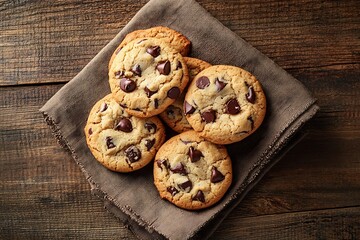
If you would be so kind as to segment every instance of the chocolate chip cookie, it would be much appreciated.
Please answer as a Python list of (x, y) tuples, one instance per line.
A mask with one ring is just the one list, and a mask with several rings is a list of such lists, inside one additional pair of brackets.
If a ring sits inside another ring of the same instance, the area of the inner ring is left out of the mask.
[(215, 143), (222, 144), (228, 144), (239, 141), (253, 133), (261, 124), (264, 118), (266, 110), (266, 99), (259, 81), (250, 73), (240, 68), (234, 66), (219, 65), (208, 68), (198, 74), (190, 84), (184, 102), (184, 112), (191, 126), (204, 138)]
[(170, 28), (162, 26), (158, 26), (147, 29), (143, 29), (134, 31), (127, 34), (119, 46), (114, 52), (110, 60), (109, 65), (109, 69), (115, 57), (126, 44), (138, 38), (158, 38), (162, 39), (170, 44), (172, 48), (173, 48), (183, 56), (187, 56), (189, 53), (191, 47), (191, 43), (185, 36), (178, 32)]
[[(183, 104), (186, 92), (184, 89), (184, 92), (177, 98), (175, 102), (166, 108), (166, 110), (159, 115), (166, 123), (168, 126), (177, 132), (181, 133), (182, 132), (187, 131), (192, 129), (191, 125), (188, 122), (184, 114), (183, 109)], [(187, 57), (183, 57), (188, 68), (189, 76), (190, 83), (198, 73), (207, 68), (211, 66), (211, 64), (199, 59)]]
[(128, 114), (115, 100), (110, 93), (95, 104), (91, 111), (86, 125), (84, 130), (85, 132), (87, 143), (92, 153), (97, 160), (108, 169), (119, 172), (129, 172), (134, 171), (143, 167), (153, 159), (157, 151), (164, 141), (165, 137), (164, 127), (161, 122), (157, 117), (145, 118), (139, 118)]
[(126, 110), (129, 114), (139, 117), (150, 117), (158, 114), (165, 110), (183, 91), (189, 80), (187, 67), (180, 53), (176, 52), (170, 45), (163, 40), (154, 38), (145, 38), (141, 39), (137, 39), (127, 44), (119, 53), (115, 58), (113, 63), (109, 71), (109, 81), (112, 93), (116, 99)]
[(208, 207), (219, 201), (230, 187), (232, 180), (232, 167), (230, 158), (225, 147), (210, 142), (201, 137), (194, 131), (187, 131), (176, 136), (165, 142), (156, 155), (154, 163), (154, 183), (159, 192), (161, 197), (184, 209), (194, 210)]

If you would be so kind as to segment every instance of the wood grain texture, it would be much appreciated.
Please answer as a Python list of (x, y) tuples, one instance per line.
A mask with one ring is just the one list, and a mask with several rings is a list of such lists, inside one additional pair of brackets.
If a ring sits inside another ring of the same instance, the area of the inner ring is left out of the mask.
[[(2, 32), (0, 36), (0, 85), (10, 85), (55, 82), (67, 82), (79, 72), (116, 34), (134, 15), (147, 1), (132, 1), (128, 0), (116, 1), (79, 1), (63, 0), (54, 2), (50, 1), (4, 1), (0, 2), (0, 28)], [(303, 68), (324, 66), (355, 65), (359, 68), (360, 49), (359, 32), (360, 18), (358, 12), (360, 6), (359, 1), (354, 0), (340, 1), (275, 1), (271, 0), (249, 1), (214, 1), (204, 0), (199, 2), (215, 17), (232, 30), (272, 59), (285, 69), (294, 68)]]
[[(359, 1), (304, 1), (246, 0), (242, 1), (200, 0), (199, 3), (224, 24), (272, 59), (307, 86), (318, 100), (321, 110), (317, 116), (308, 126), (309, 134), (276, 165), (225, 220), (211, 239), (359, 239), (360, 197), (360, 38)], [(59, 147), (38, 110), (48, 99), (83, 68), (88, 62), (133, 16), (148, 1), (100, 1), (94, 0), (80, 1), (62, 0), (54, 2), (48, 1), (0, 1), (0, 224), (0, 239), (137, 239), (126, 227), (103, 209), (102, 202), (90, 194), (90, 188), (82, 173), (69, 154)]]

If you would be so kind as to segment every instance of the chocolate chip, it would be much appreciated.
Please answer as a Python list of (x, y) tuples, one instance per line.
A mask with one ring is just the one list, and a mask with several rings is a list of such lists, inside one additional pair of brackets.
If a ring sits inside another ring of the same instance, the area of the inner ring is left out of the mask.
[(191, 114), (195, 112), (196, 109), (190, 104), (186, 101), (184, 101), (184, 111), (185, 115)]
[(157, 127), (154, 123), (150, 122), (146, 122), (144, 125), (145, 128), (151, 133), (155, 133), (157, 129)]
[(248, 89), (248, 93), (245, 94), (247, 101), (251, 103), (255, 103), (255, 92), (252, 86), (251, 85)]
[(105, 112), (103, 111), (107, 110), (108, 106), (105, 102), (103, 102), (99, 110), (101, 112)]
[(216, 116), (216, 111), (211, 109), (210, 110), (203, 112), (201, 115), (202, 120), (206, 122), (207, 123), (215, 122)]
[(177, 87), (173, 87), (167, 92), (167, 96), (172, 99), (176, 99), (180, 94), (180, 89)]
[(113, 139), (111, 137), (107, 136), (106, 139), (106, 144), (108, 149), (115, 148), (115, 146), (113, 142), (112, 141)]
[(156, 67), (156, 68), (159, 72), (160, 74), (167, 75), (170, 73), (170, 63), (167, 59), (165, 62), (160, 62)]
[(170, 170), (174, 173), (178, 173), (182, 175), (186, 175), (187, 173), (185, 168), (183, 164), (181, 163), (176, 163), (178, 164), (173, 167), (170, 167)]
[(122, 118), (118, 123), (115, 128), (117, 130), (118, 130), (129, 133), (130, 132), (133, 130), (131, 121), (127, 118)]
[(211, 172), (211, 176), (210, 180), (212, 183), (216, 183), (221, 181), (224, 180), (225, 176), (219, 171), (218, 171), (216, 167), (213, 166)]
[(205, 76), (201, 76), (203, 77), (198, 78), (196, 82), (196, 86), (200, 89), (203, 89), (209, 86), (210, 84), (209, 78)]
[(198, 191), (194, 197), (193, 196), (192, 200), (199, 201), (204, 203), (205, 201), (205, 197), (202, 191), (200, 190), (198, 190)]
[(135, 162), (139, 160), (140, 160), (141, 156), (141, 152), (140, 151), (136, 146), (132, 145), (126, 149), (125, 152), (126, 156), (131, 163)]
[(190, 191), (192, 188), (192, 182), (189, 180), (183, 183), (179, 184), (178, 183), (178, 187), (182, 190), (186, 192), (190, 192)]
[(234, 115), (238, 114), (240, 111), (240, 107), (238, 101), (234, 98), (229, 100), (226, 102), (226, 108), (225, 112), (229, 114)]
[(131, 71), (138, 76), (141, 77), (142, 72), (141, 68), (139, 64), (135, 64), (132, 68)]
[(119, 105), (124, 108), (127, 108), (127, 105), (125, 104), (120, 103)]
[(93, 131), (92, 132), (92, 128), (89, 128), (88, 130), (88, 134), (91, 135), (92, 135)]
[(246, 119), (250, 121), (251, 125), (251, 130), (253, 130), (254, 126), (254, 121), (252, 117), (253, 116), (250, 116)]
[(134, 91), (136, 87), (136, 83), (132, 80), (128, 78), (122, 78), (120, 81), (120, 86), (121, 90), (122, 90), (127, 93)]
[(228, 84), (226, 83), (221, 81), (217, 78), (216, 77), (215, 84), (217, 88), (217, 91), (219, 92)]
[(179, 60), (177, 63), (176, 70), (181, 69), (182, 68), (182, 64)]
[(147, 149), (147, 151), (149, 151), (155, 143), (155, 139), (151, 139), (153, 140), (147, 140), (145, 141), (145, 145)]
[(189, 150), (188, 155), (190, 158), (191, 162), (195, 162), (199, 161), (202, 156), (203, 158), (203, 155), (201, 151), (197, 150), (192, 147), (190, 147)]
[(146, 86), (144, 89), (144, 90), (148, 98), (150, 98), (153, 94), (157, 93), (157, 91), (153, 91), (149, 90)]
[(173, 196), (174, 196), (178, 193), (180, 192), (174, 187), (170, 186), (171, 187), (167, 187), (167, 191)]
[(151, 56), (155, 58), (160, 55), (160, 46), (154, 46), (147, 48), (146, 52), (151, 55)]
[(134, 108), (133, 110), (137, 111), (141, 111), (141, 109), (139, 108)]
[(154, 105), (155, 109), (158, 109), (159, 103), (158, 104), (158, 100), (156, 97), (154, 100)]
[(116, 79), (120, 79), (120, 76), (121, 78), (124, 74), (124, 72), (120, 70), (120, 71), (115, 72), (115, 77)]
[(170, 167), (167, 165), (169, 165), (168, 161), (164, 159), (162, 160), (158, 160), (160, 159), (156, 160), (157, 166), (161, 169), (162, 169), (162, 165), (166, 168)]

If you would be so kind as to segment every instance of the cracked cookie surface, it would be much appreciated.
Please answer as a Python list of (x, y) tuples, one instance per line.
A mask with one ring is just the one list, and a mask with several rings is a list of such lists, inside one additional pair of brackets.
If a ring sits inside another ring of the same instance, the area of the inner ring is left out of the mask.
[(171, 45), (172, 49), (173, 48), (183, 56), (187, 56), (189, 52), (191, 47), (191, 43), (185, 36), (178, 32), (170, 28), (162, 26), (157, 26), (152, 28), (136, 30), (127, 34), (123, 40), (114, 52), (109, 62), (109, 69), (114, 59), (120, 50), (128, 43), (138, 38), (147, 38), (145, 37), (154, 38), (158, 38), (162, 39)]
[(266, 99), (259, 81), (250, 73), (240, 68), (233, 66), (221, 65), (217, 65), (208, 68), (199, 73), (190, 84), (185, 97), (184, 106), (184, 112), (191, 126), (204, 138), (215, 143), (222, 144), (230, 144), (241, 140), (253, 133), (261, 124), (265, 116), (266, 110)]
[(194, 131), (187, 131), (172, 138), (163, 144), (156, 155), (154, 163), (154, 182), (162, 198), (171, 202), (181, 208), (192, 210), (200, 209), (208, 207), (219, 201), (224, 195), (230, 186), (232, 181), (232, 167), (230, 158), (225, 147), (210, 142), (201, 137)]
[[(166, 110), (159, 115), (166, 123), (172, 129), (179, 133), (187, 131), (193, 129), (187, 120), (183, 111), (183, 104), (186, 92), (186, 88), (181, 95), (176, 99), (174, 103), (167, 107)], [(189, 82), (191, 82), (198, 73), (212, 65), (202, 60), (196, 58), (184, 57), (185, 62), (187, 66), (189, 75)]]
[(145, 118), (139, 118), (128, 114), (115, 100), (110, 93), (95, 104), (90, 112), (88, 120), (84, 130), (87, 143), (94, 157), (103, 165), (110, 170), (120, 172), (130, 172), (141, 168), (148, 164), (154, 157), (157, 151), (165, 140), (165, 133), (164, 128), (161, 122), (157, 117)]
[(115, 98), (126, 110), (129, 114), (139, 117), (148, 117), (156, 115), (165, 110), (167, 106), (173, 103), (177, 97), (181, 94), (189, 80), (187, 67), (180, 53), (176, 52), (169, 44), (160, 39), (152, 38), (145, 38), (143, 39), (136, 39), (125, 46), (116, 56), (109, 71), (109, 81), (111, 90)]

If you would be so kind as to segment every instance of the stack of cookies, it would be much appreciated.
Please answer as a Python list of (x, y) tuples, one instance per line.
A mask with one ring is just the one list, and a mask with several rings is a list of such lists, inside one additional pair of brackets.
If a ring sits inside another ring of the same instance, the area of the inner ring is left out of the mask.
[[(119, 172), (132, 172), (145, 166), (153, 160), (154, 183), (161, 196), (179, 207), (192, 210), (206, 208), (218, 202), (224, 195), (230, 186), (232, 179), (232, 167), (231, 160), (224, 145), (240, 141), (254, 132), (263, 121), (266, 110), (266, 99), (260, 84), (255, 77), (248, 72), (235, 66), (219, 65), (212, 65), (202, 60), (185, 56), (189, 54), (191, 43), (187, 38), (175, 30), (165, 27), (154, 27), (149, 29), (135, 31), (128, 34), (113, 54), (109, 63), (109, 81), (111, 93), (96, 103), (90, 113), (85, 129), (87, 143), (95, 158), (108, 169)], [(179, 134), (166, 141), (165, 128), (162, 121)]]

